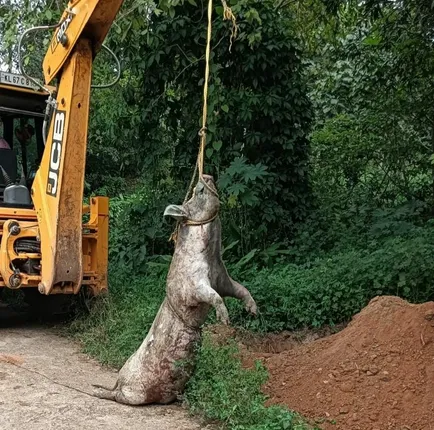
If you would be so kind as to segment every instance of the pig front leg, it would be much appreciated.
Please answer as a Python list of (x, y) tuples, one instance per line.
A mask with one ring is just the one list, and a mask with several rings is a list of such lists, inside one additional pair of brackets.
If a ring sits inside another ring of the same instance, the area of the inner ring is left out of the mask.
[(233, 297), (243, 301), (246, 311), (256, 316), (257, 314), (257, 307), (256, 303), (248, 290), (242, 285), (235, 281), (229, 277), (230, 282), (232, 287), (229, 297)]
[(217, 320), (226, 325), (230, 324), (228, 311), (222, 298), (211, 286), (211, 284), (208, 279), (203, 279), (198, 283), (194, 294), (194, 298), (199, 302), (208, 304), (212, 306), (216, 309), (216, 314)]
[(249, 291), (244, 286), (237, 282), (232, 279), (227, 272), (225, 268), (219, 271), (220, 275), (217, 279), (216, 286), (216, 291), (223, 297), (231, 297), (235, 298), (244, 302), (244, 306), (246, 311), (256, 316), (257, 314), (257, 306)]

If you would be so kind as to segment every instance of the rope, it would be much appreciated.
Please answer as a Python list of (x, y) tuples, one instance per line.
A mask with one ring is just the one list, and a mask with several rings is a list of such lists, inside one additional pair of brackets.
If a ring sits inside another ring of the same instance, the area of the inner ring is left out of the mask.
[(96, 398), (96, 396), (91, 393), (88, 392), (61, 382), (57, 381), (46, 375), (36, 370), (32, 369), (29, 368), (18, 363), (11, 361), (5, 361), (7, 360), (3, 361), (20, 369), (27, 371), (29, 373), (35, 374), (42, 377), (47, 380), (56, 385), (75, 391), (82, 394)]
[(178, 221), (176, 224), (175, 230), (174, 230), (169, 239), (169, 241), (172, 241), (176, 243), (178, 237), (179, 229), (181, 225), (192, 226), (200, 226), (208, 224), (214, 221), (218, 216), (218, 212), (215, 212), (217, 213), (210, 218), (206, 220), (201, 221), (191, 220), (187, 220), (184, 222)]
[[(197, 163), (199, 178), (202, 179), (203, 175), (205, 151), (207, 140), (207, 127), (208, 105), (208, 90), (209, 86), (210, 64), (211, 39), (212, 37), (212, 22), (213, 0), (209, 0), (208, 7), (208, 20), (207, 39), (205, 61), (206, 61), (205, 68), (205, 74), (203, 96), (202, 128), (199, 132), (200, 140), (200, 144)], [(237, 35), (238, 31), (236, 20), (231, 8), (227, 5), (226, 0), (221, 0), (223, 7), (223, 19), (232, 21), (232, 26), (229, 51), (231, 51), (233, 42)], [(196, 173), (196, 169), (192, 181), (193, 183)], [(188, 193), (191, 193), (191, 185)], [(206, 186), (208, 185), (203, 181)]]
[[(209, 186), (203, 177), (205, 152), (207, 140), (207, 127), (208, 105), (208, 92), (209, 86), (210, 64), (211, 41), (212, 35), (212, 22), (213, 0), (209, 0), (208, 7), (208, 18), (207, 39), (205, 59), (205, 73), (203, 95), (202, 127), (199, 132), (200, 142), (197, 160), (193, 174), (183, 204), (187, 202), (191, 194), (194, 187), (194, 183), (197, 175), (204, 185), (210, 192), (218, 197), (217, 192)], [(231, 8), (227, 5), (226, 0), (221, 0), (223, 8), (223, 20), (232, 20), (232, 25), (229, 51), (231, 52), (233, 41), (237, 36), (238, 32), (238, 28), (235, 17)], [(169, 241), (176, 242), (180, 225), (181, 224), (178, 220), (174, 231), (170, 236)], [(200, 224), (196, 224), (195, 221), (188, 221), (186, 225), (202, 225)], [(209, 222), (213, 221), (217, 215), (208, 221)]]
[(184, 225), (196, 226), (200, 226), (208, 224), (215, 220), (218, 216), (218, 211), (215, 215), (210, 218), (206, 220), (202, 221), (189, 220), (185, 221)]
[(198, 168), (199, 178), (203, 178), (203, 171), (205, 151), (207, 136), (206, 132), (207, 128), (208, 100), (209, 75), (210, 67), (210, 54), (211, 48), (212, 26), (212, 18), (213, 0), (209, 0), (208, 7), (208, 27), (207, 34), (206, 57), (205, 77), (204, 81), (203, 100), (202, 128), (199, 133), (200, 139), (200, 145), (198, 157)]

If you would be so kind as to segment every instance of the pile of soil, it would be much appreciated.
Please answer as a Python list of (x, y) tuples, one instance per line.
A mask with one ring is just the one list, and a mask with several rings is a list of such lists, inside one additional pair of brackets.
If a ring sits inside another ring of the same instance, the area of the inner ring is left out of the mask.
[(372, 300), (364, 310), (354, 317), (351, 323), (339, 333), (305, 344), (293, 346), (286, 351), (275, 353), (265, 352), (253, 344), (254, 357), (262, 360), (270, 372), (270, 380), (264, 388), (272, 404), (283, 404), (314, 420), (322, 429), (347, 430), (425, 430), (434, 429), (434, 302), (418, 305), (412, 305), (396, 297), (379, 297)]

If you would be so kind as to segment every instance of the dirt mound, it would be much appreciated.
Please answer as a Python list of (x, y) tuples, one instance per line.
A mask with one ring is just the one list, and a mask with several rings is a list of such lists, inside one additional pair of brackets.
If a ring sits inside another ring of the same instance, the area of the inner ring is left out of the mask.
[(381, 297), (373, 299), (367, 307), (342, 331), (329, 337), (305, 344), (277, 354), (256, 354), (257, 358), (262, 358), (270, 373), (270, 379), (265, 388), (266, 393), (271, 396), (270, 403), (282, 403), (314, 420), (324, 429), (347, 430), (377, 430), (397, 429), (425, 430), (434, 429), (434, 302), (421, 305), (412, 305), (396, 297)]

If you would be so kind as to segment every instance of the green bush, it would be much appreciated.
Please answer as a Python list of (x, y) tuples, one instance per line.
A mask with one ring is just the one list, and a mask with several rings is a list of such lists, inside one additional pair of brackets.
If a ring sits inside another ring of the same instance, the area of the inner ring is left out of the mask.
[(236, 345), (232, 343), (221, 346), (216, 346), (209, 337), (205, 336), (198, 352), (196, 369), (186, 388), (185, 399), (192, 412), (198, 413), (212, 420), (217, 420), (224, 423), (226, 428), (237, 430), (262, 430), (303, 429), (307, 428), (295, 414), (279, 406), (265, 407), (266, 396), (261, 392), (261, 388), (268, 378), (267, 372), (261, 363), (257, 362), (254, 369), (244, 369), (240, 360), (237, 356), (238, 351)]
[(426, 221), (426, 213), (429, 208), (425, 203), (418, 201), (410, 201), (396, 207), (384, 208), (376, 207), (372, 205), (360, 204), (343, 205), (339, 203), (322, 205), (312, 212), (308, 220), (299, 226), (297, 232), (292, 241), (292, 247), (289, 253), (293, 262), (299, 264), (319, 258), (323, 258), (335, 253), (348, 251), (348, 249), (365, 249), (373, 242), (381, 243), (391, 238), (407, 238), (431, 228), (432, 224)]
[(380, 234), (377, 239), (372, 238), (365, 248), (348, 249), (344, 251), (329, 253), (313, 262), (302, 265), (280, 264), (271, 269), (248, 271), (239, 275), (256, 300), (260, 311), (259, 319), (254, 320), (246, 316), (240, 303), (231, 300), (230, 307), (232, 322), (254, 330), (274, 331), (289, 330), (305, 326), (317, 327), (326, 324), (334, 324), (348, 320), (365, 306), (375, 295), (396, 295), (413, 302), (421, 302), (434, 299), (434, 229), (428, 226), (424, 228), (413, 228), (404, 235), (382, 239)]
[(163, 215), (165, 207), (170, 203), (177, 204), (181, 202), (183, 197), (173, 191), (174, 187), (170, 180), (160, 183), (158, 187), (153, 187), (145, 182), (137, 186), (134, 192), (126, 195), (121, 195), (111, 200), (110, 205), (110, 259), (114, 264), (115, 268), (120, 267), (128, 269), (132, 272), (145, 274), (147, 269), (146, 263), (157, 255), (171, 252), (172, 246), (168, 240), (174, 228), (174, 222), (170, 219), (164, 219)]

